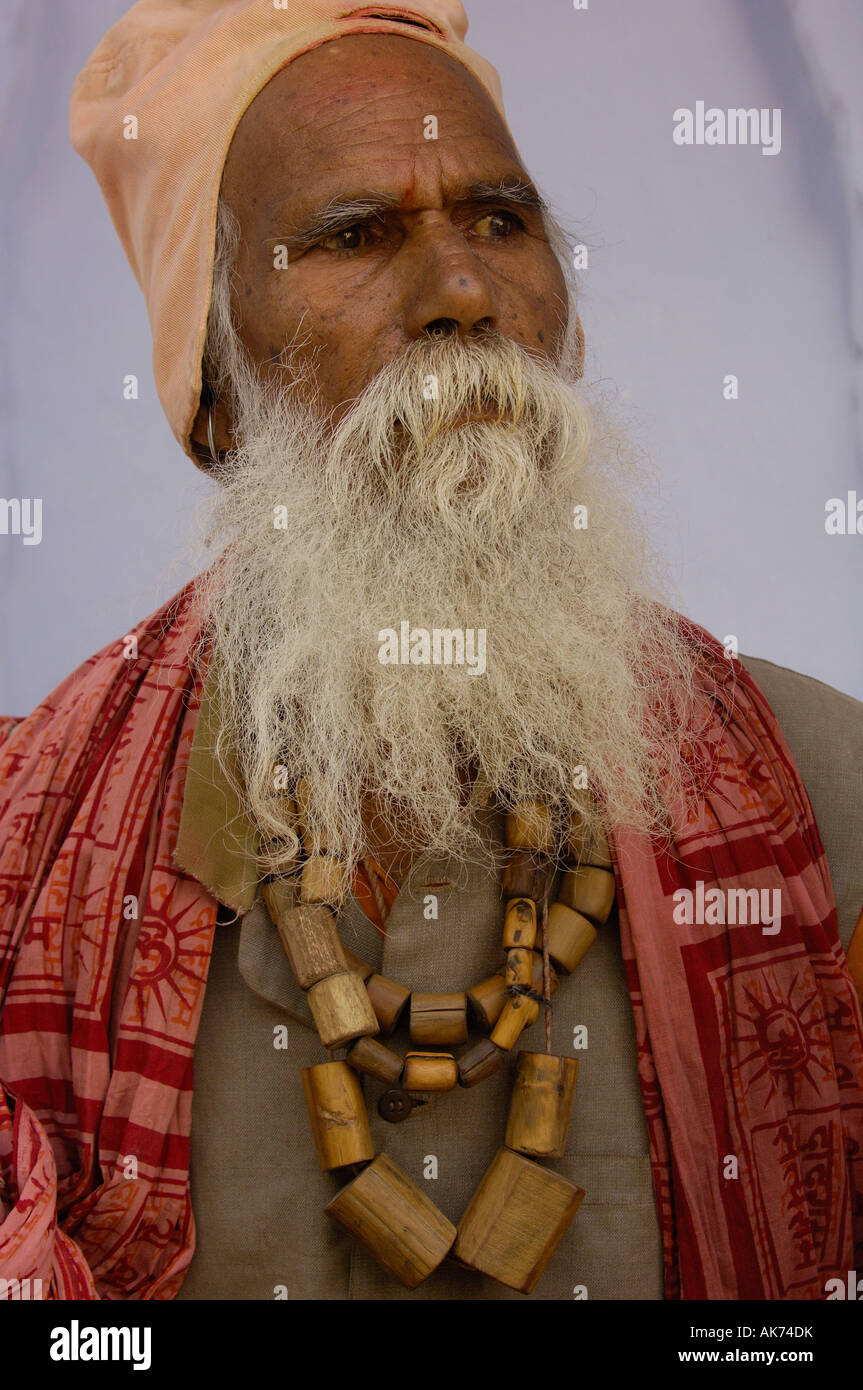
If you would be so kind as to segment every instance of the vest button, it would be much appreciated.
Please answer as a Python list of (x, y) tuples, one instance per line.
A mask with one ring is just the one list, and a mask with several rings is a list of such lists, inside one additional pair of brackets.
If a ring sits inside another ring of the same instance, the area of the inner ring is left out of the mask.
[(392, 1123), (398, 1123), (407, 1119), (412, 1111), (414, 1103), (411, 1097), (404, 1091), (399, 1088), (392, 1088), (383, 1093), (378, 1102), (378, 1113), (385, 1120)]

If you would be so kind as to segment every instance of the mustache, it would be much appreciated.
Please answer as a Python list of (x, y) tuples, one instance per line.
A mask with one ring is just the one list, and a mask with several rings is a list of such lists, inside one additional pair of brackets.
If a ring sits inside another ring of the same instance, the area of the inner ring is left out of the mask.
[(434, 429), (454, 425), (466, 416), (521, 422), (529, 408), (530, 383), (537, 375), (557, 374), (548, 360), (537, 357), (498, 330), (485, 330), (480, 334), (466, 338), (455, 334), (417, 339), (381, 368), (355, 400), (353, 410), (370, 395), (392, 395), (394, 408), (400, 405), (399, 422), (406, 429), (420, 433), (430, 425)]
[(421, 465), (441, 442), (482, 456), (483, 445), (490, 446), (509, 433), (535, 454), (559, 457), (569, 441), (573, 415), (560, 408), (561, 394), (571, 384), (554, 362), (534, 354), (498, 330), (484, 330), (482, 334), (418, 339), (380, 369), (356, 397), (331, 434), (334, 459), (359, 453), (377, 459), (384, 469), (407, 458)]
[(581, 448), (581, 416), (561, 407), (561, 396), (570, 391), (574, 378), (555, 362), (529, 350), (495, 328), (464, 337), (456, 333), (418, 338), (380, 368), (344, 408), (323, 406), (319, 373), (321, 355), (305, 356), (299, 343), (286, 344), (279, 358), (280, 375), (266, 379), (233, 339), (224, 345), (230, 369), (223, 373), (223, 387), (235, 420), (235, 448), (228, 452), (218, 476), (223, 480), (244, 464), (244, 441), (255, 441), (263, 435), (295, 441), (298, 447), (326, 450), (335, 468), (363, 468), (365, 459), (374, 459), (378, 484), (391, 487), (398, 476), (405, 482), (404, 464), (431, 467), (441, 448), (449, 462), (460, 447), (474, 472), (487, 452), (509, 438), (520, 449), (546, 461), (559, 458), (571, 441)]

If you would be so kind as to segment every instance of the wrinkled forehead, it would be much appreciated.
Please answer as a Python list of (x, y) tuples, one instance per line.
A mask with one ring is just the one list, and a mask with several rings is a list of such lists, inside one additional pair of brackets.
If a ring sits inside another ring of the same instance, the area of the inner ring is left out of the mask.
[(401, 176), (408, 199), (429, 196), (435, 174), (470, 167), (475, 177), (524, 171), (514, 143), (490, 96), (465, 66), (438, 48), (397, 35), (355, 35), (335, 40), (302, 55), (274, 75), (249, 106), (238, 125), (225, 164), (221, 193), (233, 207), (256, 206), (262, 200), (301, 202), (311, 190), (343, 195), (345, 177)]

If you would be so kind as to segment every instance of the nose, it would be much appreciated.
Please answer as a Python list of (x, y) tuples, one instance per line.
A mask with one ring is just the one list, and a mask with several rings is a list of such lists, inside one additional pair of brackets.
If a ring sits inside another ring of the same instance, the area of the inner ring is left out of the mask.
[(403, 262), (406, 280), (405, 329), (411, 340), (425, 335), (450, 334), (468, 335), (499, 327), (500, 309), (496, 291), (488, 271), (478, 256), (474, 254), (461, 231), (447, 222), (444, 226), (439, 225), (415, 232), (410, 257)]

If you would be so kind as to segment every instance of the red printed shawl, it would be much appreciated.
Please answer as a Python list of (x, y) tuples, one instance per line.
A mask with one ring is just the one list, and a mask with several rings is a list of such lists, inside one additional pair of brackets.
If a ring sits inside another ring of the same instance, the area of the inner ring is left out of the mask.
[[(52, 1298), (169, 1299), (176, 1294), (195, 1249), (189, 1173), (193, 1056), (217, 915), (217, 902), (172, 860), (201, 688), (188, 660), (197, 640), (189, 587), (136, 629), (137, 656), (123, 638), (86, 662), (21, 723), (8, 722), (0, 762), (0, 1277), (39, 1280)], [(709, 789), (693, 818), (680, 817), (673, 854), (634, 836), (617, 835), (614, 845), (623, 950), (636, 1021), (640, 1070), (670, 1298), (823, 1299), (826, 1280), (863, 1266), (863, 1031), (860, 1008), (841, 950), (827, 865), (811, 808), (783, 737), (755, 682), (707, 633), (687, 625), (700, 651), (713, 722), (703, 735), (713, 768)], [(709, 887), (782, 889), (781, 931), (770, 936), (753, 925), (681, 926), (674, 923), (675, 890)]]

